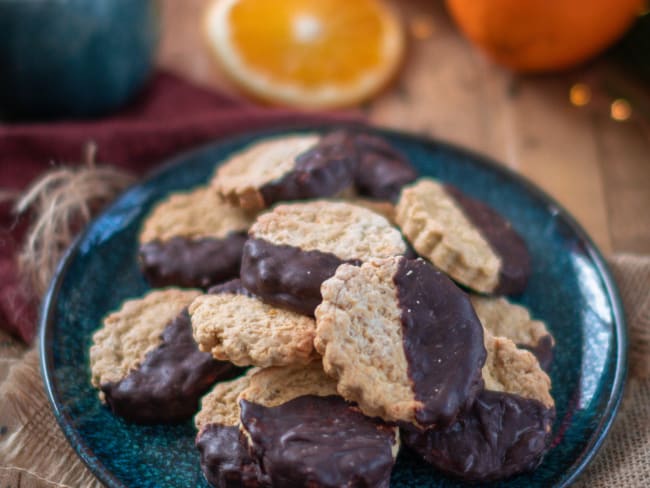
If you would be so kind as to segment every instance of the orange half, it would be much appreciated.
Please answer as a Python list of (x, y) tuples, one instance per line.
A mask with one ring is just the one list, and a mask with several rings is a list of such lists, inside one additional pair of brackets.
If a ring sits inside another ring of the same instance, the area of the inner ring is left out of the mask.
[(404, 50), (404, 35), (402, 26), (394, 12), (382, 2), (378, 0), (215, 0), (206, 11), (205, 24), (209, 43), (225, 71), (240, 87), (258, 97), (269, 102), (306, 108), (330, 108), (355, 104), (375, 94), (391, 79), (400, 63)]

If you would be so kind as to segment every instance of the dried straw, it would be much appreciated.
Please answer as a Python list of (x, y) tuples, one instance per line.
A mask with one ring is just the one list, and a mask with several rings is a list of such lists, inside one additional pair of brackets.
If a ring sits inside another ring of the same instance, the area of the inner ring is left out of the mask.
[(96, 166), (94, 161), (97, 148), (93, 142), (86, 145), (84, 166), (62, 167), (48, 172), (32, 184), (15, 203), (14, 212), (19, 215), (30, 215), (33, 220), (26, 236), (24, 245), (18, 257), (20, 269), (26, 285), (39, 297), (43, 295), (55, 270), (60, 257), (76, 235), (92, 217), (125, 188), (135, 180), (128, 172), (107, 166)]

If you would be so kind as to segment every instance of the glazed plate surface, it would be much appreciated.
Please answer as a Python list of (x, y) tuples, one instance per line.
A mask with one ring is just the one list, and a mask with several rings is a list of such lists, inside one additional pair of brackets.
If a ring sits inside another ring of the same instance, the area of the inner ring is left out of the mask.
[[(575, 479), (597, 450), (610, 427), (621, 398), (626, 370), (626, 338), (621, 305), (613, 280), (599, 251), (570, 215), (536, 187), (488, 159), (453, 146), (405, 134), (376, 130), (410, 158), (421, 174), (452, 183), (470, 195), (487, 202), (508, 218), (526, 241), (532, 256), (533, 274), (526, 292), (515, 300), (529, 307), (534, 317), (544, 319), (558, 342), (550, 375), (557, 407), (552, 448), (536, 471), (501, 482), (500, 487), (565, 486)], [(209, 180), (216, 165), (234, 151), (262, 138), (289, 131), (259, 132), (205, 146), (175, 158), (150, 177), (128, 190), (86, 228), (64, 258), (44, 303), (41, 324), (41, 359), (46, 385), (56, 417), (75, 450), (98, 477), (109, 487), (208, 487), (199, 468), (198, 452), (194, 446), (195, 430), (191, 421), (175, 426), (142, 426), (127, 424), (103, 407), (90, 383), (88, 350), (93, 332), (99, 327), (103, 316), (119, 307), (126, 298), (139, 297), (150, 290), (137, 268), (137, 235), (143, 219), (154, 204), (171, 192), (190, 189)], [(448, 487), (465, 485), (443, 475), (408, 452), (401, 453), (391, 479), (391, 487)]]

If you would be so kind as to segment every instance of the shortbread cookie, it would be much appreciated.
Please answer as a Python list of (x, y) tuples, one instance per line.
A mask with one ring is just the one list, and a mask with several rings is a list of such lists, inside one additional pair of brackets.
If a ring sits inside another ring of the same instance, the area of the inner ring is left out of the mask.
[(198, 432), (196, 439), (196, 445), (200, 453), (200, 463), (202, 471), (209, 483), (216, 487), (242, 486), (249, 487), (270, 487), (270, 480), (262, 472), (258, 462), (248, 453), (248, 442), (240, 431), (240, 411), (238, 400), (240, 393), (248, 386), (250, 378), (257, 370), (251, 369), (246, 375), (234, 380), (216, 385), (214, 389), (202, 399), (201, 409), (194, 419)]
[(379, 137), (357, 132), (354, 136), (354, 144), (357, 151), (357, 161), (355, 177), (355, 186), (359, 195), (381, 200), (396, 201), (403, 186), (417, 180), (417, 172), (404, 156), (396, 150), (386, 141)]
[(483, 325), (492, 335), (505, 337), (516, 343), (518, 347), (531, 351), (537, 358), (542, 368), (547, 372), (552, 362), (553, 350), (555, 343), (554, 338), (548, 330), (544, 322), (532, 319), (530, 313), (525, 307), (510, 302), (504, 298), (494, 298), (471, 295), (470, 298), (477, 314)]
[(246, 239), (246, 233), (254, 218), (241, 210), (222, 202), (216, 193), (210, 188), (200, 188), (191, 192), (173, 194), (156, 206), (144, 223), (139, 239), (139, 262), (144, 275), (153, 286), (174, 286), (207, 288), (212, 285), (238, 276), (243, 245)]
[(256, 143), (233, 155), (218, 168), (211, 184), (218, 193), (233, 205), (249, 210), (260, 210), (280, 201), (308, 199), (335, 195), (352, 185), (355, 167), (354, 152), (347, 148), (344, 133), (333, 133), (322, 137), (316, 134), (292, 135), (273, 138)]
[(200, 396), (219, 379), (227, 379), (238, 372), (232, 364), (213, 360), (210, 354), (200, 352), (192, 337), (192, 329), (186, 308), (200, 292), (174, 289), (151, 292), (142, 298), (126, 301), (118, 311), (106, 316), (103, 327), (93, 335), (93, 344), (90, 350), (90, 362), (93, 385), (100, 390), (100, 398), (107, 403), (113, 412), (131, 421), (142, 423), (179, 421), (190, 417), (196, 412)]
[(288, 310), (278, 309), (259, 300), (244, 289), (239, 280), (234, 280), (226, 284), (212, 288), (209, 294), (197, 297), (189, 307), (194, 337), (201, 351), (209, 352), (217, 359), (231, 362), (239, 366), (253, 365), (262, 367), (308, 363), (316, 354), (313, 348), (313, 341), (315, 334), (315, 320)]
[(322, 200), (277, 206), (270, 212), (260, 215), (249, 231), (249, 239), (245, 245), (242, 259), (241, 278), (246, 287), (266, 302), (307, 315), (313, 315), (314, 309), (321, 302), (320, 283), (333, 275), (337, 267), (344, 262), (358, 264), (372, 258), (382, 258), (403, 254), (407, 247), (400, 233), (383, 217), (365, 208), (347, 203)]
[(482, 387), (481, 372), (486, 353), (483, 342), (483, 329), (466, 295), (447, 277), (422, 259), (408, 260), (402, 256), (367, 262), (360, 266), (341, 265), (334, 276), (323, 283), (321, 288), (323, 302), (316, 310), (317, 329), (315, 347), (322, 354), (325, 371), (338, 379), (338, 391), (345, 399), (357, 402), (365, 415), (382, 417), (387, 420), (409, 422), (426, 427), (447, 425), (453, 421), (460, 410), (469, 406)]
[(506, 220), (495, 211), (481, 202), (465, 195), (453, 186), (423, 178), (403, 189), (396, 210), (396, 221), (415, 250), (460, 283), (478, 292), (494, 294), (514, 294), (524, 291), (530, 272), (530, 257), (524, 241)]
[(335, 393), (335, 383), (325, 375), (319, 361), (307, 367), (269, 368), (252, 375), (249, 387), (240, 394), (241, 424), (250, 445), (250, 451), (260, 463), (263, 471), (269, 478), (273, 486), (286, 486), (306, 488), (356, 486), (388, 487), (392, 468), (399, 448), (399, 435), (396, 427), (365, 416)]
[(485, 387), (469, 410), (460, 414), (456, 423), (445, 429), (435, 429), (424, 431), (408, 428), (402, 430), (404, 443), (437, 468), (466, 480), (483, 481), (502, 479), (518, 473), (534, 469), (541, 461), (543, 455), (549, 446), (552, 425), (555, 415), (554, 402), (549, 392), (551, 384), (549, 377), (543, 372), (534, 356), (528, 351), (519, 348), (509, 339), (493, 336), (487, 331), (486, 342), (488, 357), (483, 372)]

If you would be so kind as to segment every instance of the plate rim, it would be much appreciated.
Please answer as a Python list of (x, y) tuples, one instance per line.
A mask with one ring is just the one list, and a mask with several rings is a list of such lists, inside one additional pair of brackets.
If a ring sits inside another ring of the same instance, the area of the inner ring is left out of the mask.
[(595, 242), (568, 210), (554, 198), (526, 177), (489, 156), (453, 143), (423, 135), (361, 123), (342, 123), (330, 122), (318, 124), (286, 124), (278, 127), (253, 130), (212, 140), (181, 152), (165, 159), (118, 195), (95, 217), (88, 223), (67, 248), (58, 264), (41, 304), (38, 323), (39, 330), (38, 341), (40, 368), (47, 396), (53, 413), (68, 442), (87, 467), (101, 482), (110, 487), (127, 488), (101, 461), (89, 448), (72, 424), (72, 419), (62, 411), (54, 376), (53, 351), (49, 346), (53, 337), (55, 304), (67, 270), (78, 251), (80, 244), (96, 221), (104, 217), (124, 195), (157, 176), (210, 148), (234, 144), (252, 137), (256, 139), (282, 134), (292, 131), (304, 132), (310, 130), (321, 132), (334, 129), (352, 129), (365, 130), (381, 136), (400, 138), (424, 146), (441, 148), (477, 162), (495, 172), (523, 186), (526, 191), (541, 202), (556, 209), (559, 215), (582, 242), (589, 257), (596, 266), (612, 305), (615, 335), (617, 344), (615, 370), (610, 394), (594, 433), (578, 457), (565, 471), (569, 475), (562, 478), (557, 487), (567, 487), (580, 476), (601, 447), (611, 428), (621, 403), (627, 376), (628, 363), (627, 354), (628, 340), (625, 316), (619, 291), (608, 264)]

